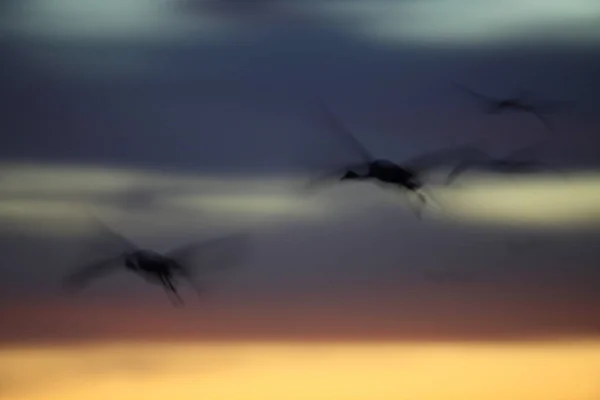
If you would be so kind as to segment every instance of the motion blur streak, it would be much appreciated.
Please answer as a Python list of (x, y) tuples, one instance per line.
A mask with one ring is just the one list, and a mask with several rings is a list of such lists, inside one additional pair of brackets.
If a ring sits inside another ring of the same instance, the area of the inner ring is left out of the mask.
[(150, 400), (157, 399), (265, 400), (374, 399), (387, 400), (398, 399), (433, 400), (445, 398), (469, 399), (556, 400), (588, 400), (600, 392), (600, 341), (579, 341), (575, 342), (520, 343), (512, 344), (482, 343), (461, 344), (445, 343), (323, 343), (319, 344), (187, 343), (169, 344), (147, 343), (122, 343), (103, 345), (13, 348), (0, 351), (0, 377), (3, 387), (0, 398), (8, 400), (53, 400), (125, 398)]
[[(190, 174), (164, 173), (113, 168), (99, 168), (79, 166), (25, 165), (5, 165), (3, 183), (0, 189), (0, 219), (17, 223), (10, 225), (10, 229), (33, 230), (43, 229), (47, 233), (65, 234), (84, 233), (90, 226), (85, 207), (101, 214), (131, 222), (140, 222), (151, 217), (154, 227), (159, 230), (184, 224), (194, 217), (201, 217), (203, 224), (225, 226), (253, 223), (258, 221), (296, 218), (301, 217), (307, 220), (318, 218), (322, 220), (332, 213), (326, 196), (303, 202), (294, 191), (294, 187), (284, 178), (249, 179), (242, 177), (218, 176), (195, 176)], [(139, 205), (129, 203), (130, 195), (142, 194), (148, 200), (146, 208), (139, 209)]]
[[(4, 168), (5, 173), (0, 191), (0, 219), (16, 222), (19, 229), (44, 229), (46, 233), (69, 234), (85, 232), (89, 224), (84, 213), (83, 205), (130, 222), (139, 222), (152, 215), (153, 226), (160, 230), (180, 224), (198, 216), (206, 224), (224, 227), (265, 222), (297, 220), (314, 221), (337, 220), (348, 214), (368, 213), (372, 208), (371, 201), (375, 201), (388, 211), (406, 213), (404, 196), (394, 190), (374, 191), (367, 185), (352, 185), (340, 188), (324, 188), (322, 192), (310, 197), (301, 197), (299, 190), (307, 178), (265, 177), (199, 176), (113, 168), (107, 169), (78, 166), (27, 165), (21, 166), (9, 165)], [(564, 175), (539, 175), (526, 178), (491, 174), (467, 174), (458, 182), (459, 187), (432, 186), (433, 192), (442, 209), (438, 216), (460, 222), (528, 228), (576, 229), (600, 226), (600, 176), (594, 172)], [(140, 191), (152, 196), (149, 208), (140, 210), (128, 208), (126, 195)], [(40, 219), (47, 223), (39, 224)]]

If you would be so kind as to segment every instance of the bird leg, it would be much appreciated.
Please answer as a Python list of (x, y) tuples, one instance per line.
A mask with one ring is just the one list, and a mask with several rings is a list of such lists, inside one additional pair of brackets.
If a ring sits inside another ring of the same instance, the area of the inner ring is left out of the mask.
[[(425, 208), (429, 206), (434, 205), (437, 209), (441, 210), (441, 207), (437, 201), (435, 201), (433, 197), (423, 189), (414, 189), (409, 192), (409, 203), (411, 204), (414, 211), (419, 219), (422, 219), (422, 214)], [(410, 199), (414, 199), (418, 202), (410, 201)], [(414, 196), (410, 196), (411, 193)]]
[(199, 297), (202, 298), (203, 296), (203, 291), (196, 282), (193, 275), (191, 273), (188, 269), (178, 263), (174, 262), (173, 266), (176, 270), (183, 278), (187, 280), (189, 284)]
[(173, 284), (171, 280), (167, 277), (161, 275), (161, 280), (163, 284), (163, 288), (164, 288), (171, 301), (175, 306), (180, 306), (184, 304), (183, 300), (179, 295), (176, 288)]
[[(419, 220), (423, 218), (422, 214), (424, 209), (427, 205), (427, 198), (421, 193), (415, 190), (408, 193), (409, 195), (408, 197), (410, 206)], [(417, 202), (414, 201), (416, 198)]]

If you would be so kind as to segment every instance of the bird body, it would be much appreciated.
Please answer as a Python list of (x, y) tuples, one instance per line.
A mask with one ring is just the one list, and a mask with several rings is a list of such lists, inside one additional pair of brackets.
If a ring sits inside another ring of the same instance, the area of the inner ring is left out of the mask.
[(153, 251), (144, 249), (142, 250), (137, 250), (124, 256), (124, 264), (127, 269), (144, 277), (146, 281), (158, 284), (162, 284), (171, 282), (176, 274), (181, 272), (183, 269), (175, 260)]
[(352, 169), (347, 171), (341, 180), (356, 179), (374, 179), (387, 184), (391, 184), (403, 187), (409, 190), (415, 190), (421, 187), (422, 185), (417, 178), (417, 174), (388, 160), (376, 160), (367, 164), (367, 172), (363, 175), (358, 174)]
[(136, 272), (157, 273), (165, 273), (173, 268), (172, 267), (176, 262), (165, 256), (151, 250), (147, 250), (137, 250), (125, 255), (125, 266), (129, 269)]

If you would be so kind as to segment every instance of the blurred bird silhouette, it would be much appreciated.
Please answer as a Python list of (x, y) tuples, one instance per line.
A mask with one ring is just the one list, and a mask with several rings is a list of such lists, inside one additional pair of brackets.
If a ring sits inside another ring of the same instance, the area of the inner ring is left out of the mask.
[[(100, 229), (102, 237), (111, 249), (111, 255), (98, 261), (80, 268), (68, 275), (65, 281), (65, 287), (70, 291), (77, 291), (87, 285), (93, 280), (105, 274), (124, 268), (141, 276), (147, 281), (162, 286), (174, 305), (182, 305), (183, 301), (178, 292), (176, 279), (181, 278), (187, 280), (200, 297), (202, 293), (194, 279), (194, 269), (199, 267), (206, 268), (222, 268), (238, 264), (247, 249), (247, 236), (239, 234), (205, 241), (192, 243), (173, 249), (164, 254), (150, 250), (140, 248), (125, 237), (112, 230), (96, 218), (93, 218)], [(215, 257), (211, 258), (210, 253)]]
[(433, 169), (445, 165), (452, 160), (456, 160), (469, 147), (463, 146), (458, 148), (442, 150), (422, 155), (403, 162), (401, 166), (391, 161), (384, 159), (376, 159), (335, 116), (324, 103), (319, 102), (321, 119), (331, 132), (335, 133), (349, 144), (354, 152), (363, 161), (345, 167), (337, 171), (326, 174), (309, 182), (307, 189), (312, 190), (319, 184), (332, 178), (341, 181), (356, 180), (354, 181), (365, 180), (373, 181), (405, 190), (409, 193), (414, 195), (417, 201), (415, 212), (417, 217), (421, 218), (423, 209), (433, 201), (432, 196), (424, 190), (424, 176)]
[(549, 131), (553, 131), (551, 126), (545, 115), (559, 111), (568, 105), (572, 105), (573, 101), (548, 101), (538, 102), (534, 101), (532, 92), (526, 91), (522, 92), (519, 96), (508, 98), (500, 99), (481, 94), (461, 84), (454, 83), (455, 87), (462, 92), (479, 101), (485, 111), (491, 114), (497, 114), (503, 112), (517, 112), (528, 113), (536, 117), (542, 124), (545, 129)]
[[(446, 184), (453, 184), (459, 176), (471, 169), (477, 169), (498, 172), (504, 174), (528, 174), (551, 170), (558, 173), (558, 169), (550, 166), (542, 162), (534, 160), (531, 156), (538, 144), (533, 144), (516, 150), (512, 153), (501, 158), (495, 158), (479, 149), (471, 148), (468, 157), (458, 164), (451, 170), (446, 179)], [(529, 158), (524, 156), (529, 154)]]

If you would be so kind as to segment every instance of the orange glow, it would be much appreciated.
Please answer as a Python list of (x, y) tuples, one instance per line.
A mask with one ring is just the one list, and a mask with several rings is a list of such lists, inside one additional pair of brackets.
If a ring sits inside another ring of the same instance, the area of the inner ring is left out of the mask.
[(126, 399), (162, 400), (167, 399), (254, 400), (315, 400), (458, 399), (565, 400), (591, 399), (600, 393), (600, 341), (580, 341), (567, 343), (457, 344), (362, 343), (298, 344), (207, 343), (171, 344), (122, 344), (16, 348), (0, 350), (0, 398), (17, 400)]

